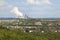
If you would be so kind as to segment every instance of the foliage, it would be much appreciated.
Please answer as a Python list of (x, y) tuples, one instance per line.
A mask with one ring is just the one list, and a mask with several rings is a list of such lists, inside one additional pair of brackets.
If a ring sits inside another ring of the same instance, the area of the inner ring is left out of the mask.
[(54, 33), (56, 32), (47, 32), (43, 33), (39, 32), (28, 33), (24, 33), (22, 29), (18, 29), (10, 30), (4, 27), (3, 28), (1, 24), (0, 29), (0, 40), (60, 40), (60, 33), (58, 32)]

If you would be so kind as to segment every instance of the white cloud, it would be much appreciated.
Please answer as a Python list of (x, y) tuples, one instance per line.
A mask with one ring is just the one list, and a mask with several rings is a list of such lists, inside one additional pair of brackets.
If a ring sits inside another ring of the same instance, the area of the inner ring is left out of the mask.
[(33, 4), (51, 4), (50, 0), (27, 0), (28, 3)]
[(4, 1), (2, 0), (0, 0), (0, 6), (3, 6), (4, 5)]
[(8, 3), (3, 0), (0, 0), (0, 9), (9, 8), (14, 7), (12, 5)]

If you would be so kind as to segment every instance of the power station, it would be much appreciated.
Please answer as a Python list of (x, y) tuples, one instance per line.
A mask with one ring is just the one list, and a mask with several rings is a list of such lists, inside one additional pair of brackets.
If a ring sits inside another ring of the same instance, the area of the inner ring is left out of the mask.
[(10, 11), (16, 15), (16, 19), (17, 18), (25, 19), (23, 18), (30, 18), (25, 14), (24, 16), (23, 13), (19, 11), (18, 7), (15, 7)]

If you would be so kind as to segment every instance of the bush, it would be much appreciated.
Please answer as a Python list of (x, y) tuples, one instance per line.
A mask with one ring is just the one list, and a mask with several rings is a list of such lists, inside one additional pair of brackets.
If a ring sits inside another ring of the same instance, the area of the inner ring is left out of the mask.
[(59, 32), (55, 33), (51, 32), (47, 32), (43, 33), (39, 32), (27, 33), (21, 32), (24, 30), (13, 29), (15, 30), (8, 30), (7, 28), (3, 28), (1, 25), (0, 30), (0, 40), (60, 40), (60, 33)]

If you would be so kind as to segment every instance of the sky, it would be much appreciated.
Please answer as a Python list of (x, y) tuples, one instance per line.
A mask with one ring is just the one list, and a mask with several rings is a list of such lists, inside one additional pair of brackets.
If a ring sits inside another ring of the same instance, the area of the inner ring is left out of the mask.
[(16, 16), (16, 14), (13, 14), (15, 13), (10, 11), (14, 9), (12, 8), (16, 8), (14, 7), (18, 8), (18, 11), (22, 13), (24, 15), (26, 15), (32, 18), (60, 18), (60, 0), (0, 0), (0, 18), (12, 18), (10, 17), (15, 18)]

